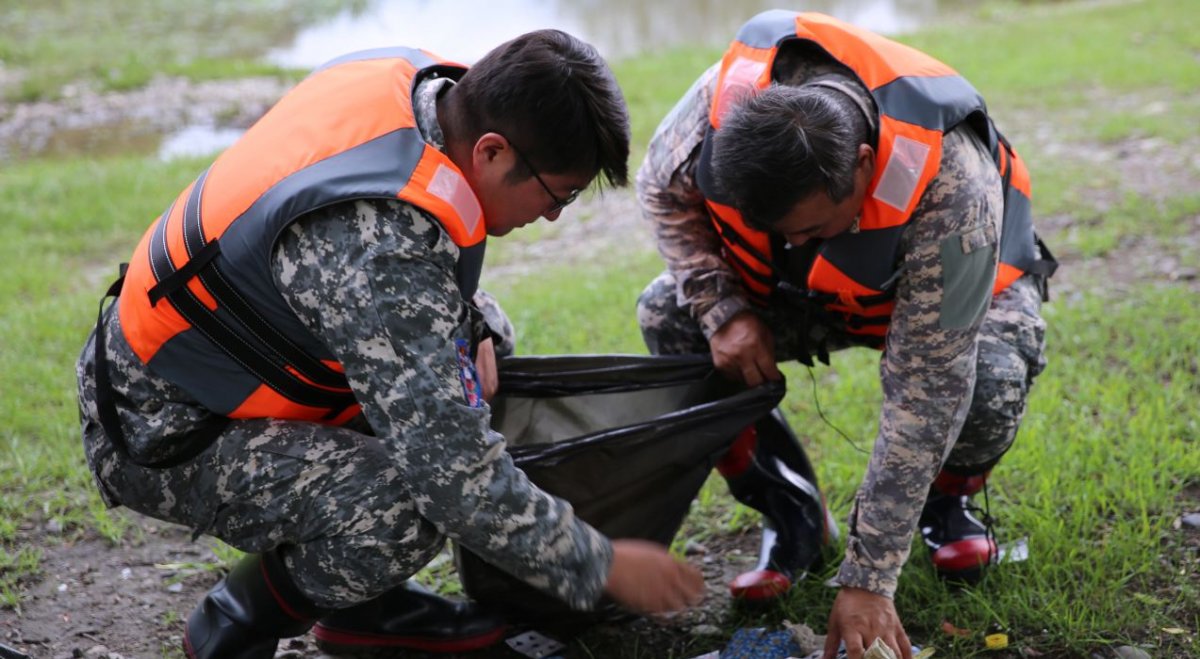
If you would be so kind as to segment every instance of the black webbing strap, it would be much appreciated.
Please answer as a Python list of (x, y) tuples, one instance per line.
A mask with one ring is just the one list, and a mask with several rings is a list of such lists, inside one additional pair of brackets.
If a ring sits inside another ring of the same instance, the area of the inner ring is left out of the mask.
[[(324, 419), (332, 419), (357, 402), (344, 377), (306, 354), (289, 341), (280, 339), (280, 334), (271, 328), (237, 295), (227, 287), (224, 277), (215, 271), (220, 250), (219, 239), (206, 240), (201, 226), (201, 201), (207, 171), (199, 177), (186, 201), (181, 217), (184, 242), (189, 261), (177, 269), (167, 247), (167, 223), (172, 211), (167, 212), (154, 229), (149, 244), (150, 267), (158, 283), (151, 289), (152, 303), (165, 298), (186, 321), (246, 371), (287, 399), (300, 405), (331, 410)], [(232, 322), (225, 321), (196, 296), (187, 284), (194, 277), (198, 277)], [(306, 382), (301, 375), (313, 383)]]
[(214, 416), (200, 428), (192, 432), (179, 442), (179, 448), (169, 458), (155, 461), (142, 461), (131, 455), (126, 437), (121, 427), (115, 403), (115, 395), (109, 375), (109, 364), (107, 359), (105, 317), (112, 310), (112, 305), (106, 308), (104, 302), (110, 297), (119, 297), (123, 285), (128, 263), (120, 265), (119, 278), (111, 284), (100, 301), (94, 341), (94, 374), (98, 417), (105, 434), (116, 451), (125, 458), (137, 465), (148, 468), (170, 468), (191, 460), (211, 445), (225, 428), (230, 420), (226, 417)]
[(1033, 263), (1026, 271), (1042, 276), (1047, 279), (1051, 277), (1058, 269), (1059, 263), (1040, 236), (1035, 235), (1035, 241), (1038, 248), (1041, 258)]
[(1037, 260), (1028, 268), (1028, 272), (1038, 275), (1039, 286), (1043, 303), (1049, 301), (1049, 280), (1058, 269), (1059, 263), (1042, 239), (1035, 234), (1035, 241), (1040, 253), (1041, 259)]
[(768, 267), (773, 275), (764, 275), (751, 267), (747, 261), (731, 250), (726, 250), (728, 254), (736, 260), (749, 275), (764, 286), (773, 287), (777, 281), (784, 279), (773, 261), (769, 256), (764, 254), (743, 237), (740, 233), (715, 213), (710, 211), (710, 215), (717, 226), (721, 237), (727, 239), (736, 244), (762, 264)]
[(98, 416), (102, 427), (115, 449), (123, 456), (129, 457), (126, 439), (120, 425), (115, 405), (113, 392), (109, 378), (106, 344), (105, 317), (106, 308), (104, 303), (110, 297), (119, 296), (124, 280), (128, 264), (122, 263), (119, 268), (119, 277), (109, 287), (100, 301), (94, 341), (94, 362)]
[(157, 282), (148, 292), (150, 303), (155, 307), (160, 300), (173, 294), (184, 286), (215, 258), (220, 254), (220, 245), (216, 239), (207, 243), (202, 249), (189, 259), (185, 265)]
[[(348, 390), (350, 386), (344, 375), (334, 370), (307, 353), (282, 332), (275, 328), (252, 307), (230, 282), (216, 262), (211, 267), (198, 273), (198, 278), (209, 293), (228, 314), (267, 349), (275, 352), (278, 356), (277, 360), (287, 364), (320, 387)], [(218, 244), (216, 239), (206, 244), (197, 255), (201, 255), (212, 245)]]
[(197, 180), (186, 202), (181, 219), (188, 262), (164, 278), (155, 287), (165, 286), (164, 294), (175, 293), (194, 276), (222, 309), (240, 326), (242, 331), (257, 339), (258, 346), (253, 349), (267, 356), (271, 362), (287, 365), (319, 387), (348, 391), (349, 385), (344, 375), (331, 368), (294, 343), (292, 339), (272, 325), (239, 292), (221, 270), (219, 261), (208, 263), (216, 257), (218, 238), (207, 239), (202, 225), (201, 210), (202, 195), (207, 175), (206, 171)]
[(286, 398), (301, 405), (331, 409), (331, 418), (356, 402), (352, 392), (329, 391), (308, 385), (288, 371), (285, 364), (257, 349), (233, 329), (222, 321), (185, 286), (166, 297), (184, 319), (227, 355), (259, 380)]
[(787, 281), (780, 281), (776, 289), (782, 300), (801, 311), (801, 326), (797, 334), (799, 342), (796, 359), (802, 364), (810, 368), (814, 366), (813, 356), (815, 355), (819, 361), (827, 366), (830, 364), (826, 342), (823, 337), (815, 346), (810, 346), (809, 336), (812, 326), (813, 316), (821, 314), (822, 310), (812, 301), (809, 291), (797, 287)]

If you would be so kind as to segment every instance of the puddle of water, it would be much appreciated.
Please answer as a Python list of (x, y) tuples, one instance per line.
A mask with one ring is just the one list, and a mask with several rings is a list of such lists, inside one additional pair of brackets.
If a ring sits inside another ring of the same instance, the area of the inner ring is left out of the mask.
[(207, 156), (215, 154), (230, 146), (243, 134), (244, 130), (232, 128), (225, 128), (207, 125), (191, 125), (163, 138), (158, 148), (158, 159), (166, 161), (178, 158)]
[[(547, 27), (562, 29), (594, 45), (606, 58), (619, 59), (688, 43), (718, 47), (727, 43), (742, 23), (756, 13), (778, 5), (774, 0), (683, 0), (647, 2), (641, 0), (465, 0), (434, 2), (425, 0), (375, 0), (359, 11), (344, 11), (332, 19), (301, 30), (291, 44), (270, 51), (266, 58), (279, 65), (308, 69), (352, 50), (399, 45), (419, 46), (447, 58), (472, 63), (497, 44), (530, 30)], [(911, 30), (938, 14), (947, 2), (936, 0), (815, 0), (805, 3), (805, 10), (824, 12), (886, 35)]]
[(14, 140), (12, 144), (0, 144), (0, 166), (6, 161), (14, 161), (40, 156), (63, 157), (84, 154), (95, 156), (108, 156), (135, 153), (151, 153), (162, 138), (154, 127), (129, 119), (97, 126), (67, 127), (39, 135), (38, 139), (23, 143)]

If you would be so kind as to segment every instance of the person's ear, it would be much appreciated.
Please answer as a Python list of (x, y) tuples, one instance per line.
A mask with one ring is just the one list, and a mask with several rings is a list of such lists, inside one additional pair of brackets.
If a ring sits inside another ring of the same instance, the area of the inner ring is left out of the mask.
[(480, 175), (487, 173), (494, 174), (506, 174), (512, 159), (510, 154), (505, 153), (511, 149), (506, 139), (498, 133), (488, 132), (479, 137), (472, 150), (472, 167)]
[(875, 151), (869, 144), (860, 144), (857, 153), (856, 173), (863, 175), (868, 183), (872, 178), (874, 173), (875, 161)]

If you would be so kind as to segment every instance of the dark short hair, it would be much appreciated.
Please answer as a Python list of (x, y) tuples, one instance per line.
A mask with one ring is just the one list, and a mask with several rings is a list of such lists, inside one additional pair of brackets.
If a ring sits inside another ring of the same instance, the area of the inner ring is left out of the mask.
[(775, 84), (735, 105), (722, 120), (721, 126), (714, 136), (711, 165), (714, 184), (752, 226), (767, 229), (783, 218), (791, 208), (814, 193), (825, 192), (837, 203), (852, 194), (858, 146), (866, 140), (866, 122), (852, 101), (839, 92), (825, 87), (785, 86)]
[(562, 31), (547, 29), (530, 32), (498, 46), (473, 65), (460, 80), (455, 93), (461, 95), (465, 137), (474, 141), (489, 130), (500, 133), (517, 146), (540, 171), (555, 173), (601, 174), (609, 184), (619, 186), (627, 184), (630, 135), (630, 123), (625, 100), (609, 67), (592, 46)]

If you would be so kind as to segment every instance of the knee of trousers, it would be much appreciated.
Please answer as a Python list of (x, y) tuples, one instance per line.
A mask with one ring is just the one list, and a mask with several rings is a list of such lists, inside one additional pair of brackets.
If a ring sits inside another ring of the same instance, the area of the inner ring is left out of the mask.
[(292, 559), (297, 564), (304, 589), (325, 605), (343, 606), (371, 598), (401, 583), (434, 559), (445, 544), (445, 539), (435, 526), (420, 516), (412, 495), (401, 479), (383, 448), (370, 443), (355, 453), (353, 458), (339, 466), (338, 473), (310, 506), (308, 514), (314, 518), (309, 528), (315, 537), (311, 541), (297, 543)]
[(637, 318), (644, 342), (651, 354), (689, 354), (708, 352), (708, 343), (700, 328), (688, 310), (678, 304), (675, 278), (668, 272), (664, 272), (649, 283), (637, 300)]
[(324, 476), (325, 482), (314, 488), (306, 508), (304, 529), (310, 536), (363, 547), (368, 551), (376, 545), (386, 547), (404, 545), (411, 552), (435, 554), (442, 543), (442, 535), (418, 513), (415, 500), (401, 472), (394, 468), (394, 458), (381, 441), (371, 438), (343, 460), (329, 464), (331, 472)]
[(314, 601), (328, 608), (341, 608), (371, 599), (402, 584), (434, 559), (445, 545), (444, 538), (427, 522), (419, 521), (425, 528), (409, 537), (400, 539), (362, 535), (323, 538), (295, 546), (292, 555), (295, 580)]
[(968, 413), (958, 439), (946, 462), (946, 466), (961, 472), (968, 472), (979, 466), (994, 464), (1013, 444), (1024, 412), (1029, 388), (1026, 380), (1022, 377), (1018, 379), (978, 379)]

